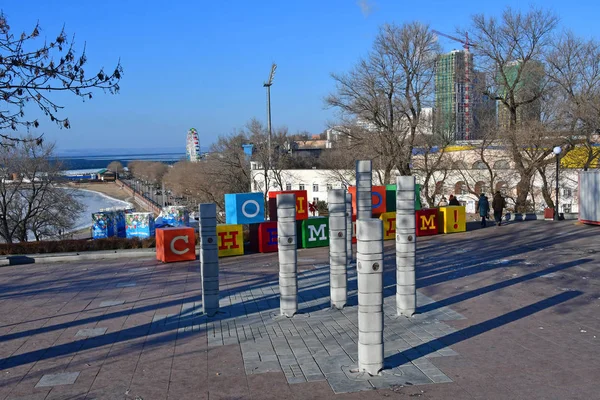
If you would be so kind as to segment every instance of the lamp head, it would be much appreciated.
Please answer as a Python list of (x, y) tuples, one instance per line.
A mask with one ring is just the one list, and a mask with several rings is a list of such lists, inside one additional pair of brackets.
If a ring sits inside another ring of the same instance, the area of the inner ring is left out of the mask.
[(553, 153), (558, 156), (562, 151), (562, 148), (560, 146), (556, 146), (555, 148), (554, 146)]

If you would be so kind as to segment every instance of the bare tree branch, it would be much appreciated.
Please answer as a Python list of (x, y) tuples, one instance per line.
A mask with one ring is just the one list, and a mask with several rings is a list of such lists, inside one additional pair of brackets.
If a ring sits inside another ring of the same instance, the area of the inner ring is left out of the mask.
[[(120, 62), (111, 70), (106, 71), (102, 68), (96, 72), (86, 73), (85, 68), (87, 61), (85, 46), (80, 54), (76, 53), (74, 37), (68, 40), (64, 27), (54, 39), (37, 44), (40, 38), (41, 27), (37, 23), (29, 33), (24, 32), (20, 34), (13, 33), (4, 14), (0, 10), (0, 137), (5, 145), (24, 139), (1, 131), (10, 130), (15, 131), (23, 127), (28, 129), (40, 127), (40, 122), (36, 119), (26, 117), (27, 106), (34, 104), (53, 122), (62, 128), (70, 128), (70, 123), (67, 117), (59, 116), (62, 107), (49, 97), (53, 92), (69, 92), (85, 100), (92, 98), (92, 94), (98, 89), (112, 94), (119, 92), (119, 82), (123, 73)], [(28, 139), (39, 143), (43, 140), (41, 136)]]

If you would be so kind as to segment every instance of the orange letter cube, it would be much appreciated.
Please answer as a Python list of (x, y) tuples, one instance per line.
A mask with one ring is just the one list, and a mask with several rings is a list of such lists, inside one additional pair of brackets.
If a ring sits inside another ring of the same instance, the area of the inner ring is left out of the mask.
[(308, 198), (306, 190), (294, 190), (292, 191), (270, 191), (268, 194), (268, 201), (269, 217), (270, 221), (277, 221), (277, 213), (276, 196), (279, 194), (289, 194), (293, 193), (296, 197), (296, 221), (308, 219), (309, 215), (308, 204)]
[[(372, 186), (372, 215), (379, 215), (386, 212), (386, 186)], [(351, 186), (347, 189), (352, 195), (352, 204), (353, 214), (356, 215), (357, 208), (356, 203), (356, 186)]]
[(195, 247), (195, 233), (193, 228), (187, 227), (170, 227), (156, 229), (156, 259), (166, 263), (192, 260), (196, 260)]

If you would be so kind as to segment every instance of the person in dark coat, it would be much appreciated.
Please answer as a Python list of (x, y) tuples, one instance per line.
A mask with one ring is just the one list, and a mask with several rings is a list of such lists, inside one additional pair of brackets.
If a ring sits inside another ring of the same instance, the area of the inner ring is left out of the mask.
[(494, 218), (496, 222), (497, 226), (501, 226), (501, 221), (503, 209), (506, 207), (506, 202), (502, 195), (501, 195), (500, 191), (497, 191), (494, 196), (492, 203), (492, 208), (494, 211)]
[(452, 194), (449, 197), (449, 206), (460, 206), (460, 203), (456, 197)]
[(488, 216), (490, 209), (490, 205), (487, 197), (486, 195), (482, 193), (479, 198), (478, 202), (478, 206), (479, 212), (481, 219), (481, 227), (486, 227), (486, 220)]

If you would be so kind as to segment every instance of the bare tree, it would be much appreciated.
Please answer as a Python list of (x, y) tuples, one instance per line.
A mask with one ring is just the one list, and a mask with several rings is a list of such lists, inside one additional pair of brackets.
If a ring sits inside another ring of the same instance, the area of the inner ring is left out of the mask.
[[(63, 28), (53, 40), (40, 42), (41, 27), (38, 23), (28, 32), (12, 32), (5, 15), (0, 10), (0, 105), (0, 130), (37, 127), (41, 124), (37, 119), (25, 117), (27, 105), (36, 104), (49, 119), (61, 127), (70, 128), (69, 118), (58, 116), (62, 107), (49, 97), (53, 92), (69, 92), (85, 100), (92, 98), (92, 93), (99, 89), (113, 94), (118, 92), (120, 80), (123, 72), (119, 61), (113, 70), (107, 72), (103, 69), (93, 73), (86, 72), (87, 58), (85, 48), (79, 55), (74, 48), (74, 38), (69, 41)], [(6, 133), (0, 133), (0, 137), (6, 140), (2, 142), (6, 145), (24, 138)], [(28, 139), (41, 143), (41, 136)]]
[(208, 160), (213, 162), (213, 169), (216, 174), (213, 178), (215, 182), (231, 190), (226, 193), (241, 193), (250, 191), (251, 183), (250, 157), (245, 154), (242, 146), (251, 143), (244, 131), (227, 136), (220, 136), (217, 142), (211, 148), (211, 152)]
[(473, 161), (471, 165), (465, 165), (461, 167), (461, 162), (454, 165), (460, 167), (455, 170), (461, 177), (469, 193), (478, 196), (483, 193), (492, 194), (495, 190), (496, 184), (507, 179), (506, 173), (510, 166), (510, 153), (503, 149), (503, 144), (497, 137), (497, 133), (495, 127), (488, 126), (480, 130), (481, 139), (469, 142), (469, 149), (464, 151), (465, 155), (463, 157)]
[(121, 162), (119, 161), (112, 161), (107, 167), (108, 170), (114, 172), (117, 176), (118, 177), (120, 172), (123, 171), (123, 167), (124, 168)]
[(449, 140), (440, 135), (421, 135), (416, 142), (417, 147), (413, 159), (413, 170), (422, 180), (421, 191), (430, 208), (436, 207), (437, 186), (444, 183), (451, 167), (451, 162), (446, 151)]
[(53, 145), (37, 145), (31, 137), (25, 137), (21, 140), (0, 146), (0, 163), (4, 173), (0, 185), (0, 236), (5, 242), (10, 243), (17, 241), (28, 241), (28, 233), (33, 233), (38, 240), (44, 235), (51, 235), (72, 227), (77, 215), (81, 210), (81, 205), (73, 195), (71, 190), (59, 187), (62, 181), (59, 172), (60, 166), (52, 162)]
[(156, 186), (162, 182), (162, 178), (167, 172), (169, 167), (165, 163), (152, 161), (141, 161), (137, 160), (129, 163), (128, 167), (131, 173), (134, 177), (143, 181), (148, 184)]
[(348, 74), (331, 74), (336, 83), (336, 92), (325, 99), (327, 105), (338, 109), (342, 123), (339, 128), (349, 139), (349, 146), (359, 148), (365, 156), (374, 159), (376, 168), (384, 171), (383, 182), (390, 183), (392, 170), (396, 168), (402, 175), (410, 175), (412, 152), (416, 135), (420, 127), (423, 108), (432, 100), (434, 63), (440, 49), (435, 36), (426, 25), (416, 22), (400, 26), (386, 25), (381, 28), (369, 56), (361, 60)]
[[(339, 182), (344, 188), (355, 184), (356, 177), (355, 168), (355, 164), (356, 160), (365, 158), (365, 154), (360, 152), (360, 148), (342, 145), (343, 146), (337, 146), (325, 152), (323, 156), (320, 159), (320, 166), (323, 171), (322, 173), (328, 182), (331, 184)], [(372, 171), (377, 174), (379, 170)]]
[(475, 54), (480, 60), (479, 64), (487, 74), (486, 79), (487, 86), (484, 93), (490, 98), (499, 102), (499, 138), (509, 150), (516, 170), (519, 176), (515, 208), (517, 212), (525, 211), (532, 180), (540, 163), (545, 162), (551, 154), (553, 145), (559, 144), (564, 140), (553, 132), (548, 132), (547, 128), (542, 122), (542, 101), (545, 94), (551, 89), (545, 71), (545, 58), (552, 46), (553, 33), (558, 23), (558, 18), (550, 12), (534, 8), (525, 13), (507, 7), (499, 19), (478, 14), (472, 17), (471, 38), (476, 45)]
[(59, 238), (74, 227), (79, 215), (84, 211), (83, 205), (79, 200), (76, 191), (68, 187), (61, 188), (48, 191), (43, 200), (39, 202), (37, 212), (33, 214), (28, 224), (28, 228), (37, 242), (43, 238)]
[(600, 44), (596, 39), (585, 40), (576, 36), (571, 32), (566, 32), (552, 47), (552, 51), (547, 55), (548, 73), (549, 81), (557, 87), (562, 106), (557, 114), (561, 123), (560, 128), (572, 133), (571, 140), (572, 144), (577, 147), (574, 152), (582, 161), (583, 169), (587, 170), (598, 161), (600, 154), (600, 149), (597, 145), (600, 126)]
[(165, 188), (170, 189), (172, 193), (179, 197), (183, 198), (183, 204), (193, 211), (199, 203), (216, 203), (220, 211), (224, 209), (224, 193), (231, 193), (229, 188), (224, 179), (219, 179), (219, 172), (218, 163), (214, 160), (204, 160), (200, 162), (181, 161), (173, 165), (164, 177)]
[(272, 132), (271, 147), (271, 164), (269, 164), (268, 132), (261, 122), (256, 119), (252, 119), (247, 125), (245, 130), (245, 134), (249, 142), (253, 144), (253, 153), (251, 159), (256, 162), (260, 172), (261, 180), (266, 184), (265, 193), (270, 190), (283, 190), (285, 185), (283, 171), (291, 166), (292, 162), (290, 154), (294, 144), (292, 138), (288, 136), (287, 128), (277, 128)]

